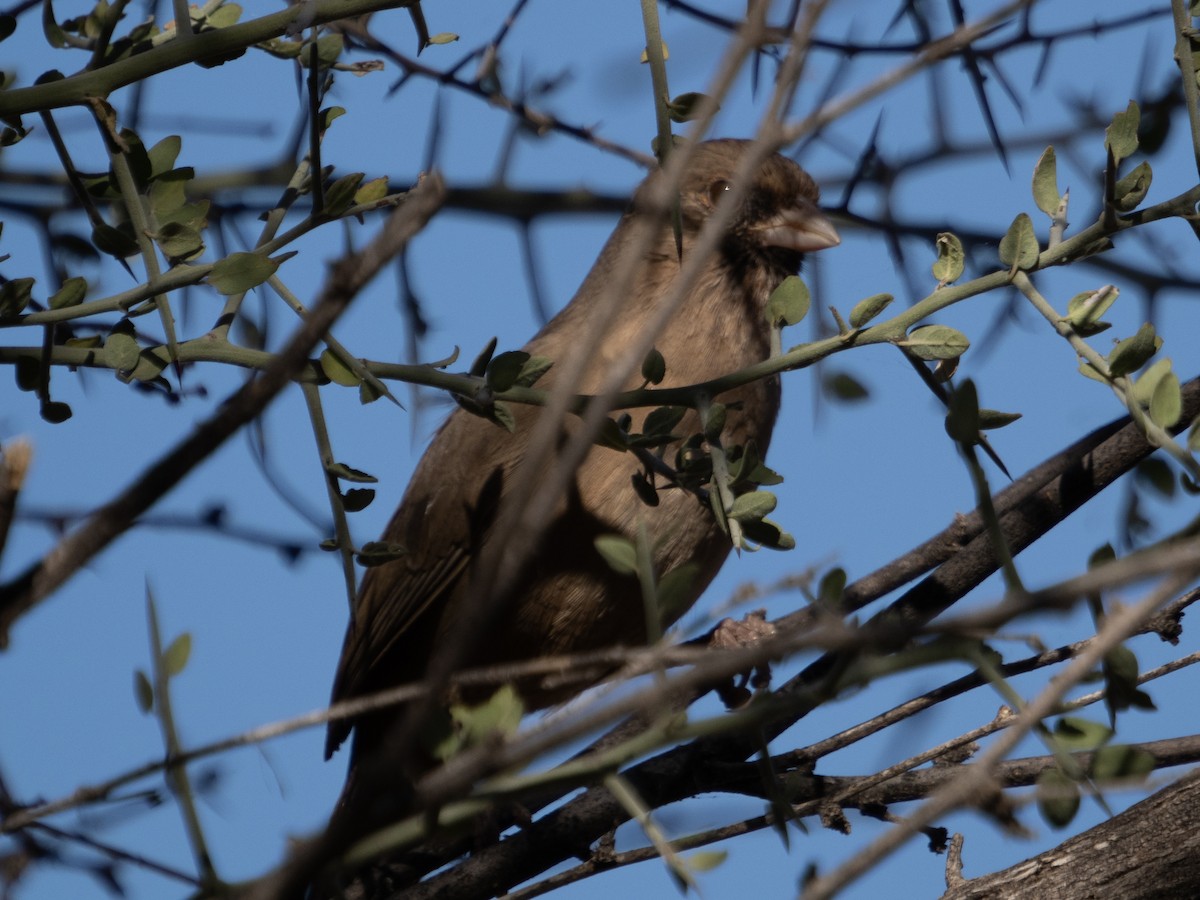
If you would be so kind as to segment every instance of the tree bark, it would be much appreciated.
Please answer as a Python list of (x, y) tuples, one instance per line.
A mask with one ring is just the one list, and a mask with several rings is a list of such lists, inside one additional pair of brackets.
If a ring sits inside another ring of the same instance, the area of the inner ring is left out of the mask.
[(949, 888), (940, 900), (1005, 900), (1009, 898), (1053, 898), (1057, 900), (1088, 900), (1106, 898), (1129, 900), (1200, 897), (1200, 768), (1111, 819), (1047, 851), (1007, 869), (966, 881), (951, 871), (948, 875)]

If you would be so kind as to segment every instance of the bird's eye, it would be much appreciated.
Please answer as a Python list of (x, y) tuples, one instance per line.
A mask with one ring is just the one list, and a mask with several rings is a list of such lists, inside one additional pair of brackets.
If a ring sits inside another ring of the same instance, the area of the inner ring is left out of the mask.
[(730, 182), (723, 180), (719, 180), (714, 182), (709, 186), (708, 195), (710, 203), (714, 206), (718, 203), (723, 195), (732, 189)]

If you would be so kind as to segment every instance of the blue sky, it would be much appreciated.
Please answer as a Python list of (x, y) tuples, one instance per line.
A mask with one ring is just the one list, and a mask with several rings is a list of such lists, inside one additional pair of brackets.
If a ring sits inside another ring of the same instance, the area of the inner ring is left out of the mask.
[[(162, 755), (156, 723), (135, 708), (132, 672), (148, 662), (144, 595), (151, 584), (166, 635), (192, 634), (192, 661), (173, 686), (176, 714), (186, 743), (199, 744), (319, 707), (327, 698), (347, 613), (335, 558), (312, 552), (288, 567), (269, 549), (193, 531), (147, 526), (132, 530), (14, 630), (0, 661), (0, 700), (8, 725), (0, 738), (0, 773), (19, 800), (56, 798)], [(872, 347), (837, 357), (826, 369), (851, 372), (872, 390), (870, 402), (846, 407), (818, 398), (812, 370), (785, 376), (785, 408), (769, 462), (786, 477), (776, 515), (797, 538), (796, 551), (732, 559), (692, 616), (714, 609), (741, 584), (837, 563), (858, 577), (905, 551), (974, 506), (970, 481), (942, 427), (940, 410), (897, 352)], [(37, 455), (24, 499), (30, 511), (86, 509), (103, 502), (235, 389), (244, 374), (212, 367), (187, 372), (186, 386), (206, 388), (176, 407), (130, 389), (103, 372), (54, 373), (54, 391), (76, 414), (60, 427), (41, 422), (33, 396), (0, 385), (0, 440), (28, 435)], [(568, 121), (594, 125), (603, 138), (645, 151), (655, 126), (637, 4), (532, 4), (506, 44), (502, 77), (508, 86), (562, 76), (560, 87), (539, 104)], [(976, 380), (986, 406), (1025, 414), (993, 442), (1015, 475), (1122, 412), (1109, 391), (1076, 375), (1074, 353), (1025, 308), (985, 353), (977, 352), (1007, 295), (995, 292), (939, 315), (977, 343), (961, 370)], [(432, 112), (440, 102), (443, 131), (437, 164), (451, 185), (480, 185), (493, 179), (509, 120), (477, 99), (417, 80), (391, 95), (396, 69), (360, 78), (339, 74), (330, 101), (348, 108), (324, 143), (325, 163), (406, 183), (422, 168)], [(467, 360), (494, 334), (502, 349), (519, 347), (537, 328), (516, 230), (509, 222), (444, 211), (413, 246), (411, 275), (430, 323), (422, 358), (443, 358), (458, 344)], [(259, 874), (282, 859), (288, 838), (318, 828), (340, 789), (345, 761), (322, 762), (319, 728), (198, 764), (219, 777), (201, 806), (219, 872), (231, 881)], [(276, 159), (301, 103), (289, 65), (253, 52), (218, 69), (183, 68), (156, 80), (148, 91), (142, 137), (148, 145), (188, 124), (180, 163), (205, 174)], [(1110, 117), (1138, 93), (1143, 63), (1155, 90), (1174, 76), (1170, 16), (1107, 37), (1061, 41), (1040, 86), (1032, 85), (1037, 56), (1029, 49), (1003, 57), (1002, 66), (1026, 104), (1018, 111), (991, 79), (988, 87), (1002, 132), (1044, 136), (1069, 130), (1079, 101)], [(907, 176), (890, 202), (924, 222), (965, 222), (1000, 237), (1017, 212), (1031, 212), (1044, 241), (1046, 226), (1030, 197), (1029, 179), (1042, 144), (1013, 144), (1007, 170), (988, 150)], [(337, 458), (380, 477), (377, 501), (352, 519), (360, 543), (379, 534), (441, 413), (359, 403), (355, 392), (331, 386), (322, 390)], [(771, 833), (730, 842), (728, 862), (700, 878), (705, 897), (790, 896), (807, 862), (831, 868), (888, 826), (850, 813), (850, 837), (809, 825), (787, 851)], [(838, 121), (801, 159), (837, 204), (845, 177), (879, 119), (882, 153), (891, 162), (928, 153), (933, 125), (930, 80), (919, 77)], [(231, 523), (313, 543), (323, 538), (261, 477), (243, 434), (200, 467), (154, 511), (186, 517), (221, 502)], [(560, 134), (519, 138), (507, 178), (514, 187), (580, 187), (626, 195), (643, 174), (633, 164)], [(886, 246), (874, 235), (843, 224), (843, 244), (806, 271), (818, 305), (848, 309), (878, 291), (909, 299)], [(980, 692), (822, 762), (822, 774), (869, 773), (991, 718), (1001, 699)], [(543, 293), (553, 310), (566, 304), (616, 219), (610, 215), (548, 216), (532, 229)], [(104, 840), (185, 870), (191, 865), (178, 811), (172, 804), (148, 811), (132, 800), (58, 819), (61, 827), (95, 827)], [(262, 422), (271, 470), (305, 508), (322, 514), (325, 486), (298, 390), (274, 402)], [(1026, 582), (1036, 587), (1075, 573), (1098, 544), (1115, 539), (1121, 492), (1111, 490), (1019, 560)], [(334, 332), (358, 357), (401, 360), (407, 340), (393, 276), (385, 273), (362, 295)], [(803, 745), (963, 672), (946, 667), (878, 686), (817, 711), (772, 749)], [(955, 815), (942, 824), (965, 832), (967, 876), (1010, 864), (1060, 840), (1030, 809), (1022, 816), (1037, 837), (1015, 841), (976, 815)], [(663, 13), (672, 93), (704, 89), (725, 37), (684, 15)], [(425, 3), (431, 31), (460, 33), (460, 43), (426, 49), (421, 61), (438, 68), (491, 36), (506, 12), (499, 3)], [(934, 896), (943, 889), (943, 861), (913, 843), (845, 893), (862, 898), (902, 882), (909, 896)], [(1095, 135), (1059, 149), (1059, 184), (1071, 188), (1073, 224), (1087, 225), (1097, 209), (1103, 140)], [(1195, 297), (1165, 293), (1155, 318), (1181, 378), (1200, 370)], [(966, 144), (986, 142), (978, 105), (957, 62), (937, 68), (938, 103), (949, 133)], [(1122, 241), (1117, 252), (1136, 264), (1154, 257), (1194, 275), (1194, 254), (1185, 226), (1168, 221)], [(674, 890), (661, 864), (647, 863), (566, 888), (562, 897), (659, 896)], [(310, 298), (347, 234), (332, 226), (309, 236), (279, 274), (303, 298)], [(1197, 679), (1186, 673), (1151, 691), (1163, 714), (1129, 714), (1123, 739), (1170, 737)], [(756, 800), (716, 797), (660, 813), (669, 833), (690, 833), (762, 812)], [(51, 66), (73, 72), (87, 57), (48, 53), (31, 19), (0, 50), (23, 84)], [(889, 3), (835, 2), (820, 35), (877, 40), (894, 11)], [(770, 91), (770, 65), (756, 92), (744, 76), (723, 106), (714, 135), (750, 136)], [(1154, 165), (1153, 204), (1196, 183), (1190, 145), (1177, 127)], [(46, 277), (41, 251), (19, 219), (11, 219), (0, 238), (3, 275)], [(46, 865), (23, 886), (23, 899), (99, 895), (97, 883)], [(15, 528), (0, 569), (5, 578), (50, 547), (54, 535), (28, 522)], [(1078, 266), (1038, 276), (1043, 292), (1059, 303), (1112, 277)], [(95, 131), (77, 109), (59, 119), (81, 167), (102, 168)], [(198, 289), (181, 302), (181, 334), (203, 334), (221, 308), (218, 295)], [(818, 102), (836, 59), (816, 53), (793, 110), (798, 119)], [(902, 61), (899, 57), (860, 57), (837, 76), (835, 92), (846, 92)], [(1086, 618), (1075, 616), (1024, 623), (1050, 644), (1088, 636)], [(52, 149), (41, 130), (5, 154), (5, 169), (43, 166)], [(185, 896), (186, 886), (125, 868), (130, 897)], [(1132, 284), (1110, 314), (1116, 336), (1131, 334), (1147, 315)], [(273, 296), (249, 300), (278, 345), (294, 322)], [(406, 14), (379, 14), (376, 33), (407, 53), (416, 44)], [(1034, 21), (1046, 30), (1080, 25), (1077, 3), (1043, 3)], [(931, 290), (932, 246), (906, 243), (923, 290)], [(129, 287), (128, 277), (111, 267), (86, 273), (106, 293)], [(1134, 645), (1145, 668), (1169, 657), (1170, 650), (1143, 638)], [(880, 197), (868, 187), (856, 195), (850, 209), (870, 215)], [(794, 593), (763, 601), (773, 616), (800, 605)], [(12, 328), (0, 335), (3, 345), (41, 340)], [(1165, 522), (1183, 522), (1193, 510), (1154, 508)], [(989, 581), (971, 602), (993, 602), (1001, 588)], [(815, 317), (799, 326), (791, 344), (812, 337)], [(618, 846), (639, 846), (641, 834), (627, 826)], [(86, 5), (59, 2), (60, 18), (81, 13)], [(1099, 821), (1100, 811), (1085, 801), (1080, 823)], [(253, 239), (255, 222), (239, 222), (241, 240)], [(119, 110), (131, 100), (127, 89), (111, 98)], [(969, 19), (995, 6), (969, 3)], [(803, 659), (778, 667), (780, 682)], [(903, 24), (888, 39), (912, 39)], [(206, 119), (235, 129), (195, 127)], [(1137, 797), (1116, 793), (1116, 808)]]

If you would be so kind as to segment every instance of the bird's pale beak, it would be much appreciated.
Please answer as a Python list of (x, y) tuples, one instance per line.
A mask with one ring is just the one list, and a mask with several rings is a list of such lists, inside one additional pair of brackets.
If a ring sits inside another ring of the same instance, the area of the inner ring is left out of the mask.
[(799, 200), (762, 226), (761, 231), (764, 242), (768, 245), (800, 252), (812, 252), (840, 245), (840, 237), (832, 222), (815, 204), (803, 199)]

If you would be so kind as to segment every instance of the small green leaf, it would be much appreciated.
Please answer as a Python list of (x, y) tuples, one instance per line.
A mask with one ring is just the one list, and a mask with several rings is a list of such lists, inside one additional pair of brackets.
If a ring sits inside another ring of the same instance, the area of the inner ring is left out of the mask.
[(1091, 776), (1100, 781), (1125, 778), (1142, 780), (1156, 769), (1157, 762), (1155, 756), (1145, 749), (1122, 744), (1112, 744), (1099, 749), (1094, 755), (1091, 767)]
[(824, 378), (822, 384), (826, 394), (841, 402), (855, 402), (869, 399), (869, 391), (862, 383), (847, 373), (840, 372), (828, 375)]
[(937, 281), (939, 286), (949, 284), (957, 280), (963, 274), (965, 262), (965, 255), (961, 241), (956, 235), (948, 232), (938, 233), (935, 242), (935, 247), (937, 251), (937, 259), (933, 265), (932, 272)]
[(173, 263), (188, 261), (199, 256), (205, 248), (201, 234), (193, 227), (175, 222), (168, 222), (161, 227), (155, 236), (155, 240), (165, 256)]
[(509, 351), (500, 354), (491, 359), (487, 365), (484, 376), (488, 388), (495, 393), (502, 393), (515, 385), (530, 358), (530, 354), (524, 351)]
[(377, 483), (378, 479), (366, 472), (351, 467), (343, 463), (335, 462), (325, 467), (328, 474), (340, 480), (352, 483)]
[(135, 701), (140, 712), (147, 714), (152, 711), (154, 703), (154, 692), (150, 680), (144, 671), (139, 669), (134, 671), (134, 685)]
[(357, 562), (364, 567), (373, 567), (402, 558), (408, 551), (402, 544), (378, 541), (365, 543), (356, 555)]
[(207, 280), (220, 293), (227, 296), (242, 293), (267, 281), (279, 268), (278, 262), (259, 253), (251, 252), (235, 252), (217, 262), (209, 274)]
[(1001, 261), (1013, 271), (1030, 269), (1037, 265), (1040, 251), (1032, 221), (1027, 213), (1020, 213), (1014, 220), (998, 247)]
[(123, 259), (135, 255), (140, 251), (137, 242), (127, 231), (111, 226), (106, 223), (101, 223), (92, 230), (92, 242), (101, 251), (118, 259)]
[(319, 361), (321, 368), (330, 381), (341, 386), (353, 387), (358, 385), (361, 379), (351, 368), (340, 360), (337, 355), (327, 348), (320, 354)]
[(320, 111), (319, 117), (321, 131), (327, 130), (334, 120), (346, 114), (346, 110), (339, 106), (333, 106)]
[(368, 182), (360, 187), (353, 196), (354, 205), (361, 205), (375, 202), (387, 196), (388, 186), (388, 179), (382, 176)]
[(951, 327), (942, 325), (927, 325), (913, 329), (899, 344), (920, 359), (929, 360), (954, 359), (963, 355), (970, 346), (969, 340), (962, 333)]
[(666, 366), (664, 357), (656, 348), (652, 348), (647, 354), (642, 363), (641, 370), (642, 377), (648, 384), (659, 385), (665, 377), (666, 371)]
[(10, 280), (0, 285), (0, 319), (16, 317), (24, 311), (31, 299), (32, 287), (36, 280), (31, 277), (23, 277)]
[(1143, 484), (1154, 490), (1165, 498), (1170, 499), (1175, 495), (1175, 479), (1171, 467), (1162, 459), (1156, 456), (1152, 456), (1140, 462), (1135, 469), (1135, 477), (1139, 484)]
[(530, 356), (522, 366), (513, 386), (522, 387), (531, 387), (545, 375), (553, 367), (553, 361), (547, 357), (537, 356)]
[(827, 609), (838, 609), (842, 603), (848, 579), (847, 574), (841, 567), (835, 567), (822, 576), (818, 586), (817, 595), (818, 602)]
[(1114, 733), (1110, 727), (1101, 723), (1074, 716), (1063, 716), (1056, 723), (1053, 733), (1060, 744), (1066, 749), (1072, 751), (1084, 751), (1093, 750), (1110, 741)]
[[(698, 118), (701, 105), (706, 98), (705, 93), (687, 92), (676, 97), (667, 104), (667, 110), (672, 121), (679, 123), (687, 122)], [(719, 106), (713, 106), (714, 111), (719, 110)]]
[(1078, 785), (1071, 779), (1057, 768), (1048, 768), (1038, 776), (1037, 785), (1038, 807), (1043, 817), (1052, 827), (1063, 828), (1069, 825), (1074, 818), (1080, 806), (1080, 794)]
[(1053, 219), (1062, 200), (1057, 186), (1056, 157), (1053, 146), (1048, 146), (1035, 165), (1032, 185), (1033, 197), (1038, 208)]
[(1082, 292), (1068, 300), (1068, 310), (1065, 319), (1073, 328), (1082, 332), (1099, 323), (1100, 318), (1113, 304), (1119, 295), (1119, 289), (1112, 285), (1105, 285), (1097, 290)]
[(1131, 374), (1141, 368), (1157, 351), (1162, 344), (1162, 339), (1158, 337), (1152, 324), (1144, 323), (1135, 335), (1119, 342), (1109, 355), (1108, 360), (1110, 374), (1115, 377)]
[(873, 295), (858, 302), (851, 311), (849, 321), (852, 328), (861, 328), (880, 314), (894, 299), (893, 295), (886, 293), (881, 293)]
[(169, 135), (159, 141), (146, 152), (151, 166), (152, 177), (156, 177), (170, 171), (174, 168), (176, 161), (181, 150), (182, 142), (181, 137), (177, 135)]
[(774, 550), (784, 551), (793, 550), (797, 546), (794, 537), (782, 529), (778, 524), (767, 518), (757, 520), (745, 520), (740, 523), (745, 537), (763, 547)]
[(1119, 212), (1129, 212), (1135, 209), (1146, 196), (1152, 181), (1152, 172), (1148, 163), (1143, 161), (1129, 173), (1117, 181), (1114, 187), (1113, 203)]
[(727, 860), (729, 854), (725, 851), (701, 851), (692, 854), (686, 858), (686, 863), (692, 871), (702, 872), (714, 870)]
[(685, 407), (660, 407), (653, 410), (647, 415), (643, 425), (644, 434), (663, 435), (670, 435), (689, 410)]
[(1149, 407), (1154, 395), (1154, 392), (1162, 378), (1172, 370), (1173, 363), (1170, 357), (1165, 357), (1154, 362), (1138, 377), (1133, 386), (1132, 393), (1134, 398), (1144, 407)]
[(989, 409), (979, 409), (979, 429), (984, 430), (992, 430), (1004, 427), (1022, 418), (1022, 413), (1011, 413)]
[(429, 36), (427, 43), (431, 45), (441, 45), (453, 43), (459, 40), (459, 35), (454, 33), (446, 32), (442, 32)]
[(52, 401), (42, 404), (40, 411), (41, 418), (51, 424), (60, 424), (70, 419), (73, 414), (71, 407), (65, 402)]
[(129, 331), (114, 329), (104, 341), (104, 361), (109, 367), (119, 371), (133, 371), (138, 364), (141, 351), (137, 341)]
[(165, 669), (169, 677), (174, 677), (183, 671), (190, 657), (192, 642), (190, 633), (184, 632), (174, 639), (163, 654), (163, 661)]
[(60, 289), (48, 299), (48, 304), (51, 309), (63, 309), (78, 305), (86, 295), (88, 287), (86, 278), (75, 276), (66, 279)]
[(660, 627), (667, 627), (676, 621), (689, 609), (696, 599), (696, 589), (700, 566), (694, 562), (685, 562), (668, 572), (659, 579), (656, 595)]
[(335, 217), (340, 216), (353, 204), (355, 196), (364, 177), (364, 173), (359, 172), (349, 174), (338, 179), (326, 188), (324, 198), (324, 206), (321, 212), (324, 216)]
[(790, 275), (771, 293), (768, 299), (766, 315), (772, 326), (779, 327), (798, 324), (807, 315), (811, 302), (809, 290), (799, 276)]
[(775, 495), (767, 491), (751, 491), (735, 498), (728, 511), (728, 518), (740, 521), (762, 519), (776, 508), (777, 502)]
[(594, 546), (611, 569), (615, 572), (622, 575), (631, 575), (637, 572), (637, 553), (636, 548), (632, 542), (621, 535), (599, 535), (594, 541)]
[(1179, 379), (1174, 372), (1167, 372), (1159, 381), (1154, 391), (1149, 408), (1149, 414), (1152, 421), (1163, 428), (1169, 428), (1175, 425), (1180, 419), (1182, 415), (1182, 397)]
[(980, 433), (980, 413), (976, 388), (972, 381), (968, 379), (958, 386), (951, 395), (945, 422), (945, 430), (951, 438), (961, 444), (972, 445), (979, 441)]
[(368, 507), (376, 496), (376, 492), (372, 489), (350, 489), (345, 492), (342, 497), (343, 506), (347, 512), (358, 512)]
[(725, 427), (727, 417), (726, 406), (720, 403), (712, 403), (704, 410), (702, 426), (703, 433), (709, 441), (718, 441)]
[(1130, 100), (1126, 110), (1116, 114), (1106, 130), (1105, 145), (1111, 152), (1116, 164), (1127, 158), (1137, 149), (1138, 143), (1137, 131), (1140, 118), (1140, 111), (1136, 101)]

